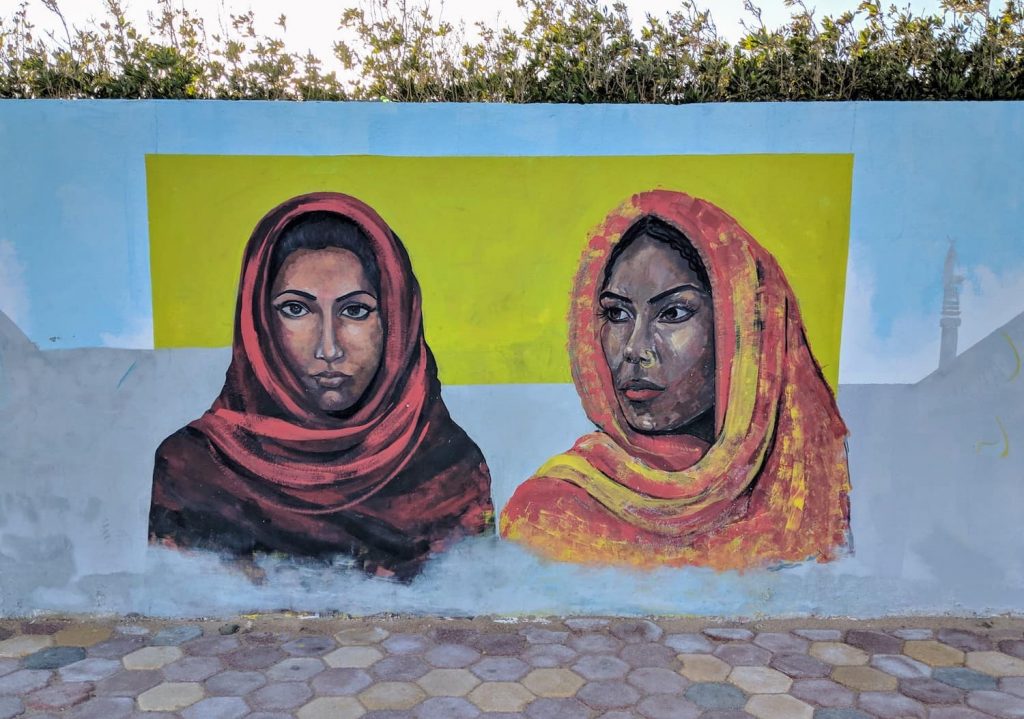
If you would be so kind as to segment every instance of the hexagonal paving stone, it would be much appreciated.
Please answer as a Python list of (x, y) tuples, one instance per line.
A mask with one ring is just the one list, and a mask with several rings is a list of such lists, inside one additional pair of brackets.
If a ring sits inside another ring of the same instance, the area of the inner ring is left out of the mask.
[(388, 653), (397, 655), (418, 654), (425, 652), (432, 646), (432, 642), (423, 635), (415, 634), (393, 634), (381, 643), (382, 648), (386, 650)]
[(1024, 640), (1015, 639), (1011, 640), (1003, 640), (998, 643), (998, 650), (1006, 654), (1018, 658), (1024, 659)]
[(634, 668), (649, 667), (677, 668), (679, 664), (678, 656), (675, 651), (664, 645), (653, 644), (628, 644), (620, 651), (618, 656)]
[(577, 700), (569, 698), (541, 698), (533, 701), (527, 707), (525, 713), (529, 719), (588, 719), (591, 714), (591, 710)]
[(358, 701), (350, 697), (322, 697), (313, 700), (299, 709), (296, 713), (297, 719), (357, 719), (365, 714), (365, 710)]
[(869, 655), (862, 650), (839, 642), (814, 642), (809, 649), (810, 655), (826, 663), (838, 666), (847, 666), (866, 665), (869, 660)]
[(204, 699), (181, 712), (183, 719), (240, 719), (251, 712), (245, 701), (238, 697), (213, 697)]
[(458, 644), (441, 644), (429, 650), (425, 655), (427, 662), (437, 668), (465, 668), (477, 661), (481, 656), (479, 652), (467, 646)]
[(45, 687), (49, 682), (52, 676), (52, 672), (48, 670), (19, 670), (0, 678), (0, 695), (9, 694), (25, 694)]
[(123, 657), (122, 662), (126, 669), (133, 670), (159, 669), (182, 658), (183, 654), (180, 648), (173, 646), (163, 646), (159, 647), (146, 647), (135, 651)]
[(882, 719), (926, 719), (928, 712), (920, 703), (910, 698), (894, 692), (862, 692), (858, 700), (860, 708)]
[(527, 704), (535, 698), (533, 694), (521, 684), (509, 682), (487, 682), (479, 685), (468, 694), (468, 699), (483, 711), (488, 712), (521, 712)]
[(53, 636), (55, 644), (66, 646), (88, 647), (109, 639), (113, 631), (109, 626), (82, 624), (77, 624), (63, 629)]
[(69, 682), (94, 682), (102, 680), (115, 674), (123, 668), (121, 662), (113, 659), (88, 658), (68, 665), (60, 669), (58, 673), (62, 681)]
[(991, 719), (991, 715), (985, 714), (976, 710), (963, 706), (938, 706), (929, 708), (929, 719)]
[(334, 636), (338, 643), (344, 645), (365, 645), (376, 644), (381, 642), (389, 637), (389, 632), (381, 627), (371, 626), (348, 628), (337, 632)]
[(941, 667), (933, 670), (932, 675), (935, 679), (951, 686), (969, 691), (976, 690), (996, 690), (997, 680), (990, 675), (982, 673), (972, 669), (961, 667)]
[(590, 631), (604, 627), (609, 624), (609, 620), (603, 618), (585, 617), (573, 617), (565, 620), (563, 623), (571, 629), (578, 631)]
[(793, 697), (787, 695), (778, 694), (774, 695), (759, 695), (751, 697), (745, 707), (746, 712), (759, 719), (812, 719), (814, 712), (813, 708), (807, 704)]
[(12, 719), (24, 713), (26, 709), (21, 699), (17, 697), (0, 696), (0, 719)]
[(530, 666), (518, 658), (510, 657), (485, 657), (470, 667), (470, 671), (481, 679), (487, 681), (516, 681), (522, 678), (530, 670)]
[(565, 631), (559, 631), (536, 627), (529, 627), (522, 630), (521, 631), (529, 644), (555, 644), (562, 643), (568, 640), (569, 633)]
[(370, 710), (394, 709), (403, 710), (410, 709), (427, 697), (425, 693), (417, 684), (406, 682), (382, 682), (372, 685), (357, 696), (363, 706)]
[(724, 681), (732, 670), (731, 666), (713, 655), (700, 654), (678, 655), (684, 666), (678, 671), (692, 682), (717, 682)]
[(529, 647), (523, 654), (522, 658), (533, 667), (548, 668), (562, 666), (570, 664), (578, 657), (578, 653), (567, 646), (558, 644), (543, 644)]
[(1007, 677), (999, 680), (998, 685), (998, 690), (1024, 698), (1024, 677)]
[(810, 645), (809, 641), (788, 632), (764, 632), (756, 635), (753, 641), (754, 644), (767, 650), (774, 653), (806, 653)]
[(196, 625), (182, 625), (180, 626), (168, 627), (161, 630), (154, 635), (150, 643), (154, 646), (179, 646), (192, 640), (200, 638), (203, 633), (202, 628)]
[(526, 646), (526, 638), (518, 634), (504, 633), (491, 633), (478, 635), (473, 642), (474, 647), (486, 656), (514, 656), (522, 652)]
[(245, 671), (229, 670), (213, 676), (205, 682), (207, 692), (212, 695), (231, 696), (244, 696), (258, 689), (266, 684), (266, 678), (262, 673), (253, 671)]
[[(677, 695), (660, 694), (646, 697), (639, 702), (636, 707), (637, 712), (648, 719), (697, 719), (697, 717), (714, 718), (716, 712), (702, 712), (701, 708), (684, 697)], [(743, 719), (749, 719), (749, 715), (742, 712), (736, 712)], [(633, 713), (623, 712), (628, 717), (634, 717)], [(606, 714), (601, 718), (603, 719), (610, 715)]]
[[(68, 719), (125, 719), (134, 712), (135, 704), (133, 699), (125, 697), (94, 697), (76, 706), (64, 715)], [(2, 711), (0, 711), (0, 718), (7, 719)]]
[(309, 657), (292, 657), (276, 664), (266, 671), (267, 678), (272, 681), (306, 681), (325, 670), (325, 665), (320, 659)]
[(331, 668), (317, 675), (311, 680), (311, 685), (315, 693), (322, 696), (332, 696), (355, 695), (367, 687), (373, 682), (373, 678), (365, 670), (352, 668)]
[(997, 677), (1016, 676), (1024, 676), (1024, 660), (1013, 657), (997, 651), (973, 651), (966, 654), (966, 667)]
[(645, 667), (632, 670), (627, 677), (627, 682), (647, 694), (679, 694), (689, 685), (689, 681), (676, 672), (668, 669), (657, 667)]
[(850, 630), (846, 633), (845, 642), (850, 645), (861, 649), (871, 654), (900, 654), (904, 641), (883, 632), (871, 630)]
[(208, 636), (190, 642), (187, 650), (189, 655), (196, 656), (218, 656), (230, 653), (240, 648), (240, 642), (238, 638), (234, 636)]
[(480, 709), (462, 697), (434, 697), (425, 700), (414, 709), (413, 714), (416, 719), (473, 719), (481, 714)]
[(569, 646), (580, 653), (614, 653), (619, 651), (623, 645), (622, 641), (603, 633), (596, 632), (577, 635), (570, 638), (569, 642)]
[(934, 635), (933, 630), (924, 628), (900, 628), (892, 631), (892, 634), (898, 638), (905, 640), (924, 640), (933, 638)]
[(20, 661), (12, 658), (0, 658), (0, 677), (15, 671), (20, 668)]
[(464, 696), (482, 682), (479, 678), (466, 669), (434, 669), (416, 681), (429, 696)]
[(435, 626), (428, 634), (436, 643), (443, 644), (462, 644), (469, 645), (475, 642), (480, 636), (480, 632), (475, 629), (463, 627)]
[(769, 661), (769, 666), (794, 678), (819, 678), (828, 676), (832, 670), (832, 666), (805, 654), (777, 654)]
[(719, 646), (715, 651), (714, 655), (733, 666), (766, 666), (772, 657), (770, 652), (753, 644), (741, 642), (737, 642)]
[(856, 696), (852, 690), (829, 679), (800, 679), (795, 681), (791, 687), (790, 692), (793, 696), (808, 703), (817, 705), (822, 707), (833, 708), (852, 707), (855, 702)]
[(571, 667), (576, 673), (588, 680), (598, 680), (619, 679), (625, 676), (631, 668), (628, 663), (612, 655), (585, 655)]
[(615, 622), (610, 629), (612, 635), (628, 644), (632, 643), (643, 644), (657, 642), (661, 639), (664, 633), (661, 627), (649, 620), (639, 619), (637, 620), (627, 620)]
[(142, 637), (124, 636), (119, 636), (86, 648), (87, 655), (92, 658), (115, 659), (119, 660), (128, 654), (145, 646), (145, 641)]
[(292, 640), (282, 645), (281, 649), (292, 656), (305, 657), (318, 657), (323, 655), (337, 647), (337, 643), (330, 637), (321, 635), (315, 635), (313, 636), (307, 636)]
[(968, 692), (967, 699), (967, 705), (1001, 719), (1019, 719), (1024, 716), (1024, 704), (1019, 697), (996, 691), (982, 691)]
[(203, 687), (199, 684), (190, 682), (186, 683), (169, 682), (160, 684), (140, 694), (137, 699), (138, 707), (144, 711), (165, 711), (172, 712), (179, 711), (201, 700), (204, 695)]
[(30, 709), (58, 712), (80, 704), (88, 699), (92, 692), (92, 684), (85, 682), (80, 683), (61, 683), (36, 691), (24, 698), (25, 705)]
[(336, 668), (367, 668), (383, 658), (383, 654), (376, 647), (358, 646), (344, 646), (325, 655), (323, 659), (328, 666)]
[(842, 631), (834, 629), (796, 629), (791, 633), (814, 642), (829, 642), (840, 641), (842, 637)]
[(715, 645), (706, 638), (700, 634), (692, 633), (678, 633), (667, 636), (663, 643), (678, 653), (710, 653), (714, 651)]
[(897, 688), (897, 679), (891, 675), (867, 666), (836, 666), (831, 675), (833, 680), (850, 688), (860, 691), (891, 691)]
[(903, 653), (932, 667), (947, 666), (958, 666), (964, 663), (965, 656), (963, 652), (948, 645), (932, 640), (907, 640), (904, 645)]
[(534, 694), (540, 697), (569, 697), (575, 695), (584, 684), (584, 679), (574, 672), (567, 669), (555, 668), (542, 668), (533, 670), (522, 679), (522, 684)]
[(936, 638), (943, 643), (965, 652), (984, 651), (992, 650), (993, 646), (991, 640), (986, 637), (976, 633), (960, 629), (947, 629), (939, 629), (936, 634)]
[(904, 655), (889, 655), (879, 654), (871, 657), (871, 666), (899, 678), (923, 678), (931, 675), (932, 669), (927, 665)]
[(95, 692), (98, 696), (129, 697), (133, 698), (145, 691), (154, 687), (165, 679), (159, 670), (142, 670), (140, 671), (124, 671), (116, 673), (108, 678), (101, 681), (95, 686)]
[(187, 682), (191, 681), (200, 682), (205, 680), (224, 669), (223, 661), (215, 657), (195, 657), (187, 656), (162, 668), (162, 672), (168, 681)]
[(685, 690), (684, 696), (696, 705), (706, 709), (742, 709), (747, 701), (747, 696), (734, 685), (720, 682), (695, 683)]
[(253, 708), (279, 710), (296, 708), (307, 702), (312, 696), (312, 691), (308, 685), (302, 682), (278, 682), (268, 684), (253, 692), (248, 699)]
[(56, 669), (85, 659), (86, 653), (84, 648), (67, 646), (56, 646), (45, 648), (25, 657), (22, 662), (25, 669)]
[(414, 681), (426, 674), (432, 668), (422, 658), (415, 656), (393, 656), (385, 658), (374, 664), (370, 673), (379, 680), (386, 681)]
[(54, 644), (54, 640), (52, 636), (44, 635), (35, 636), (31, 635), (17, 635), (1, 642), (0, 643), (0, 657), (20, 658), (29, 655)]
[(223, 656), (225, 663), (233, 668), (241, 670), (261, 670), (266, 669), (287, 657), (285, 653), (275, 646), (247, 646)]
[(625, 682), (612, 680), (586, 683), (577, 693), (577, 698), (596, 709), (613, 709), (629, 707), (635, 704), (640, 698), (639, 691)]
[(929, 704), (949, 704), (958, 703), (964, 698), (964, 692), (954, 687), (931, 678), (918, 678), (916, 679), (904, 679), (899, 682), (899, 690), (903, 694), (919, 701)]
[(703, 630), (703, 633), (715, 639), (730, 641), (750, 641), (754, 636), (753, 632), (747, 629), (734, 627), (710, 627)]
[(768, 694), (783, 693), (788, 692), (792, 684), (792, 679), (786, 675), (770, 668), (757, 666), (740, 666), (733, 669), (727, 680), (749, 694)]

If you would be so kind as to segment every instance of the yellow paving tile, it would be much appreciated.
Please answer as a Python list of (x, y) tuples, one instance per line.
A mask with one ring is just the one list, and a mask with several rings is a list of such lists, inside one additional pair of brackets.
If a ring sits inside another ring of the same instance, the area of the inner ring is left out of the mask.
[(795, 698), (785, 694), (771, 694), (769, 695), (756, 695), (750, 698), (745, 707), (745, 711), (759, 719), (812, 719), (814, 711), (811, 706)]
[(204, 691), (200, 684), (192, 682), (184, 682), (182, 683), (162, 683), (139, 695), (137, 701), (139, 708), (143, 711), (154, 711), (175, 712), (190, 706), (204, 697)]
[(833, 680), (850, 688), (860, 691), (892, 691), (896, 689), (898, 684), (897, 678), (874, 668), (865, 666), (836, 666), (831, 675)]
[(522, 685), (514, 682), (485, 682), (478, 686), (468, 695), (468, 699), (483, 711), (488, 712), (519, 712), (536, 697)]
[(349, 697), (322, 697), (313, 700), (298, 710), (297, 715), (298, 719), (359, 719), (366, 711), (356, 699)]
[(963, 652), (938, 641), (930, 640), (910, 640), (905, 642), (903, 653), (930, 666), (958, 666), (964, 663), (965, 657)]
[(40, 635), (18, 635), (1, 642), (0, 643), (0, 658), (18, 658), (23, 657), (45, 648), (53, 645), (54, 641), (52, 636)]
[(175, 646), (157, 646), (142, 648), (125, 656), (122, 661), (126, 669), (133, 670), (148, 670), (159, 669), (179, 659), (183, 656), (181, 649)]
[(378, 649), (366, 646), (345, 646), (331, 652), (324, 656), (324, 660), (331, 668), (367, 668), (381, 659), (383, 655)]
[(567, 669), (561, 668), (540, 668), (532, 671), (522, 679), (522, 684), (534, 694), (540, 697), (547, 697), (562, 698), (574, 696), (585, 682), (579, 675)]
[(749, 694), (772, 694), (788, 692), (792, 684), (792, 679), (783, 673), (767, 667), (753, 666), (734, 667), (727, 680)]
[(677, 657), (682, 661), (683, 666), (678, 672), (693, 682), (716, 682), (725, 681), (732, 669), (730, 665), (719, 659), (709, 654), (681, 654)]
[(358, 695), (358, 699), (367, 710), (409, 710), (426, 698), (425, 692), (416, 684), (405, 682), (382, 682), (373, 685)]
[(91, 625), (76, 625), (60, 630), (54, 637), (56, 644), (66, 646), (89, 647), (110, 638), (112, 631), (110, 627)]
[(382, 628), (378, 627), (354, 627), (340, 631), (334, 635), (336, 640), (343, 645), (367, 645), (379, 643), (388, 637), (390, 633)]
[(480, 683), (480, 679), (466, 669), (434, 669), (416, 681), (429, 696), (464, 696)]
[(996, 651), (980, 651), (966, 653), (966, 665), (970, 668), (997, 677), (1024, 676), (1024, 660)]

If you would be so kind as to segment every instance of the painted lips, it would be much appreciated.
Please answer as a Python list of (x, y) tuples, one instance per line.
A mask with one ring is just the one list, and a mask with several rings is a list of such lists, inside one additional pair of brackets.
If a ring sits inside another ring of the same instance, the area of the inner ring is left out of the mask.
[(324, 372), (312, 376), (319, 386), (326, 389), (337, 389), (349, 379), (348, 375), (338, 372)]
[(634, 402), (647, 402), (659, 396), (666, 388), (647, 380), (635, 379), (626, 382), (620, 386), (620, 390), (627, 400)]

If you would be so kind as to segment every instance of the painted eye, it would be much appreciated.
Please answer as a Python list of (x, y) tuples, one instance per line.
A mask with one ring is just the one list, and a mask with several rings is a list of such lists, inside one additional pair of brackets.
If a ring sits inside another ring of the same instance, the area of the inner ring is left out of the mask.
[(362, 320), (367, 318), (373, 310), (373, 309), (365, 305), (359, 304), (352, 304), (344, 307), (339, 311), (339, 315), (346, 318), (358, 320)]
[(628, 311), (620, 307), (606, 307), (603, 311), (604, 316), (609, 322), (616, 323), (620, 323), (627, 322), (630, 318)]
[(686, 307), (679, 305), (674, 305), (667, 308), (660, 313), (658, 319), (663, 322), (670, 323), (681, 323), (693, 316), (694, 311)]
[(297, 318), (305, 315), (309, 313), (309, 310), (301, 303), (294, 301), (290, 301), (281, 304), (277, 307), (278, 311), (286, 317), (291, 318)]

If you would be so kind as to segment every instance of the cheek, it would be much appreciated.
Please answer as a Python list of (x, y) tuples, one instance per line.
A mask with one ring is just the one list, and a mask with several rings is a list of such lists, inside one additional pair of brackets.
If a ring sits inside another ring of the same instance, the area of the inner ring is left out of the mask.
[(714, 376), (714, 353), (713, 336), (708, 326), (704, 323), (683, 323), (664, 335), (663, 340), (662, 360), (664, 368), (673, 381), (680, 380), (697, 374), (701, 376)]
[(309, 316), (301, 318), (289, 320), (278, 318), (274, 323), (274, 337), (283, 353), (292, 366), (304, 366), (313, 356), (318, 335), (316, 324)]
[(362, 322), (347, 322), (342, 329), (340, 339), (353, 363), (357, 365), (360, 370), (375, 371), (380, 361), (383, 349), (383, 334), (380, 320), (376, 318)]
[(602, 348), (606, 362), (612, 370), (616, 369), (622, 362), (623, 348), (627, 339), (625, 329), (625, 325), (606, 323), (602, 328), (600, 337)]

